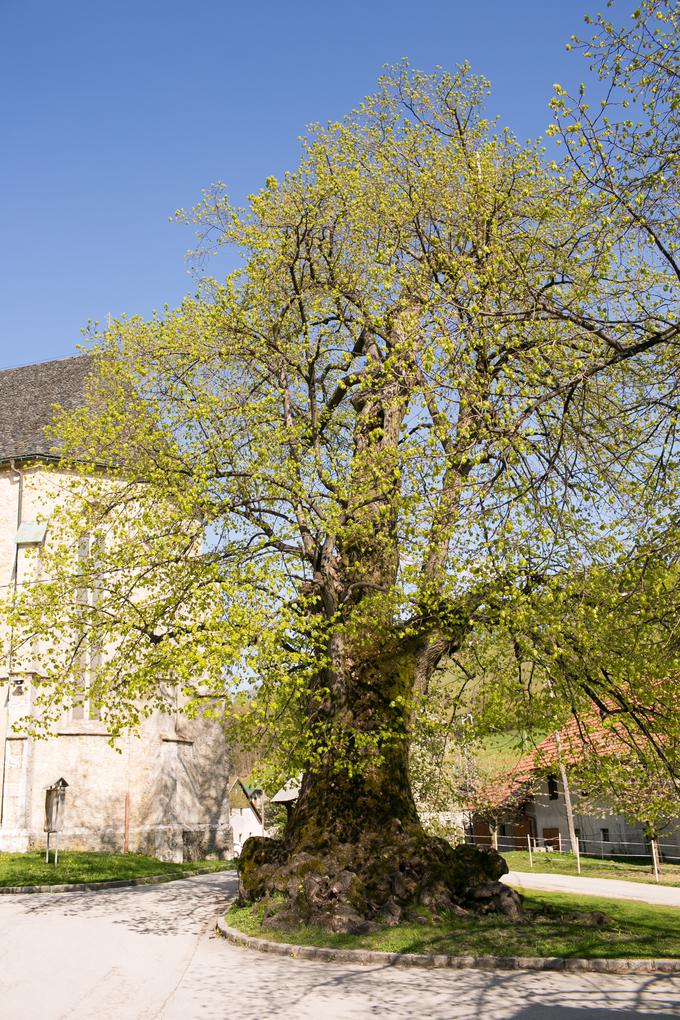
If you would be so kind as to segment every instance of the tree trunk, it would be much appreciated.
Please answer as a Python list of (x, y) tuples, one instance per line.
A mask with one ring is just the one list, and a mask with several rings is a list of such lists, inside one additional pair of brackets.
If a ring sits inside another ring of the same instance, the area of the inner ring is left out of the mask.
[(323, 735), (327, 747), (322, 765), (305, 774), (286, 841), (289, 846), (309, 850), (326, 844), (356, 842), (368, 831), (381, 831), (398, 821), (401, 825), (420, 830), (420, 824), (410, 785), (408, 753), (409, 709), (413, 692), (414, 658), (409, 654), (381, 654), (378, 649), (371, 663), (342, 669), (344, 679), (341, 698), (337, 698), (327, 707), (327, 730)]
[(359, 774), (351, 775), (346, 771), (329, 767), (306, 773), (286, 836), (286, 844), (293, 849), (313, 851), (330, 844), (357, 842), (368, 831), (381, 831), (397, 822), (403, 827), (421, 829), (410, 785), (406, 739), (402, 740), (382, 749), (382, 753)]
[(415, 669), (413, 659), (402, 658), (378, 661), (351, 677), (346, 687), (344, 705), (328, 721), (335, 724), (342, 715), (347, 731), (335, 730), (338, 747), (343, 748), (345, 736), (377, 745), (357, 771), (342, 750), (335, 755), (331, 739), (321, 765), (308, 771), (303, 778), (300, 795), (283, 840), (263, 840), (255, 836), (245, 843), (239, 863), (242, 899), (270, 899), (265, 924), (290, 930), (302, 923), (312, 923), (327, 930), (359, 932), (398, 922), (404, 916), (428, 921), (433, 915), (475, 904), (477, 894), (470, 891), (485, 884), (485, 904), (516, 914), (520, 904), (515, 894), (496, 882), (508, 868), (497, 852), (464, 845), (454, 849), (445, 840), (426, 834), (419, 820), (410, 784), (408, 761), (408, 708)]
[[(359, 387), (352, 400), (356, 413), (350, 499), (344, 523), (315, 562), (312, 607), (328, 630), (327, 666), (310, 701), (307, 731), (313, 736), (309, 766), (283, 841), (250, 839), (244, 845), (239, 864), (241, 896), (246, 899), (270, 898), (265, 923), (285, 929), (309, 922), (331, 931), (366, 931), (373, 925), (397, 923), (404, 914), (424, 919), (477, 902), (471, 890), (484, 885), (483, 902), (518, 914), (518, 895), (496, 882), (508, 868), (497, 852), (464, 845), (455, 849), (443, 839), (426, 834), (418, 817), (409, 779), (409, 733), (414, 689), (423, 694), (439, 658), (451, 645), (451, 634), (434, 638), (435, 623), (416, 623), (406, 637), (396, 617), (392, 597), (399, 573), (398, 494), (401, 479), (399, 441), (413, 379), (404, 374), (384, 372), (376, 343), (366, 340), (367, 380), (374, 374), (374, 384)], [(437, 539), (428, 553), (423, 617), (432, 617), (432, 593), (448, 547), (446, 516), (458, 490), (458, 467), (446, 484), (446, 512), (436, 524)], [(448, 631), (462, 628), (455, 612), (448, 621)]]
[(562, 753), (560, 734), (557, 730), (554, 735), (557, 749), (557, 755), (558, 767), (562, 784), (565, 803), (565, 808), (568, 832), (570, 843), (570, 851), (578, 857), (579, 855), (579, 849), (574, 820), (569, 780)]

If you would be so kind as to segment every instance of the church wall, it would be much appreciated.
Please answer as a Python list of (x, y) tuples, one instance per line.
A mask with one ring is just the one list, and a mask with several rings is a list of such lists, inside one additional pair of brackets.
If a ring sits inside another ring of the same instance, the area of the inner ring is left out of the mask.
[[(229, 755), (220, 726), (213, 722), (157, 713), (143, 722), (139, 736), (125, 736), (118, 741), (118, 752), (110, 745), (105, 723), (97, 719), (72, 719), (67, 712), (51, 738), (37, 741), (12, 732), (12, 724), (29, 711), (35, 691), (30, 671), (40, 672), (39, 646), (36, 659), (8, 662), (9, 634), (1, 636), (3, 649), (0, 665), (0, 850), (23, 850), (45, 846), (43, 826), (45, 788), (61, 777), (67, 781), (64, 830), (59, 843), (65, 849), (123, 850), (126, 843), (129, 849), (176, 861), (209, 855), (231, 856), (232, 846), (228, 800)], [(0, 583), (5, 590), (14, 583), (19, 477), (8, 467), (0, 472)], [(36, 467), (24, 469), (22, 521), (34, 521), (40, 515), (50, 515), (65, 478)], [(23, 583), (39, 562), (39, 547), (21, 547), (18, 558), (18, 584)]]

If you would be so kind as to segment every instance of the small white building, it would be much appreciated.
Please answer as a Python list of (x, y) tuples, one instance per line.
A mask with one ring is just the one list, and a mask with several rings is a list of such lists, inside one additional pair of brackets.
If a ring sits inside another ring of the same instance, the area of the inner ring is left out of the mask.
[(233, 848), (234, 856), (239, 856), (245, 842), (249, 837), (265, 835), (264, 820), (264, 805), (263, 792), (260, 787), (252, 787), (239, 778), (232, 780), (229, 795), (229, 818), (233, 836)]
[[(535, 752), (525, 755), (508, 775), (498, 782), (488, 796), (489, 804), (483, 814), (472, 812), (469, 827), (473, 841), (479, 845), (495, 845), (500, 851), (527, 850), (530, 841), (533, 848), (571, 851), (564, 786), (559, 774), (557, 741), (553, 733), (539, 744)], [(568, 783), (575, 831), (581, 853), (596, 856), (647, 856), (651, 853), (642, 822), (635, 822), (614, 811), (604, 795), (600, 798), (582, 795), (577, 786)], [(671, 861), (680, 860), (680, 821), (670, 825), (658, 841), (662, 857)], [(578, 761), (580, 732), (577, 726), (569, 724), (560, 732), (561, 744), (566, 750), (567, 761)], [(549, 771), (552, 762), (555, 766), (554, 774)]]

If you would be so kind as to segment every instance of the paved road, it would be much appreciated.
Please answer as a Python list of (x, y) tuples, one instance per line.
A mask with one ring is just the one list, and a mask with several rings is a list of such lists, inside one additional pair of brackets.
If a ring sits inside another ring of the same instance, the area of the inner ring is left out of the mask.
[(213, 918), (235, 886), (233, 875), (222, 873), (163, 885), (94, 892), (0, 897), (0, 1020), (209, 1020), (365, 1020), (369, 1018), (455, 1020), (481, 1017), (493, 1020), (610, 1020), (629, 1016), (660, 1020), (680, 1017), (680, 977), (654, 975), (632, 976), (519, 972), (415, 971), (379, 966), (360, 966), (291, 960), (242, 950), (209, 936)]
[(680, 887), (642, 883), (611, 879), (592, 878), (576, 875), (553, 874), (534, 872), (511, 872), (503, 877), (503, 881), (520, 891), (534, 889), (539, 890), (603, 896), (619, 899), (636, 900), (656, 905), (675, 906), (680, 907)]

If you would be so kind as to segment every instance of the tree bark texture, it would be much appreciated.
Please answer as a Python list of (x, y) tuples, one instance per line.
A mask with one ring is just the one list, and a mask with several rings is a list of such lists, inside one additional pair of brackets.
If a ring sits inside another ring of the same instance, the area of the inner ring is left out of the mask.
[[(329, 931), (367, 932), (406, 919), (428, 921), (444, 912), (500, 910), (515, 917), (521, 911), (518, 895), (497, 881), (509, 869), (497, 852), (465, 845), (454, 848), (443, 839), (426, 834), (420, 822), (411, 790), (408, 765), (407, 734), (387, 742), (379, 754), (357, 774), (336, 766), (330, 753), (322, 766), (304, 775), (299, 798), (282, 840), (251, 837), (244, 846), (239, 864), (241, 898), (247, 900), (268, 899), (265, 925), (286, 930), (308, 922)], [(394, 676), (380, 677), (370, 670), (352, 686), (353, 696), (348, 703), (354, 725), (395, 728), (393, 700), (384, 693), (394, 691)], [(412, 666), (396, 672), (414, 677)]]

